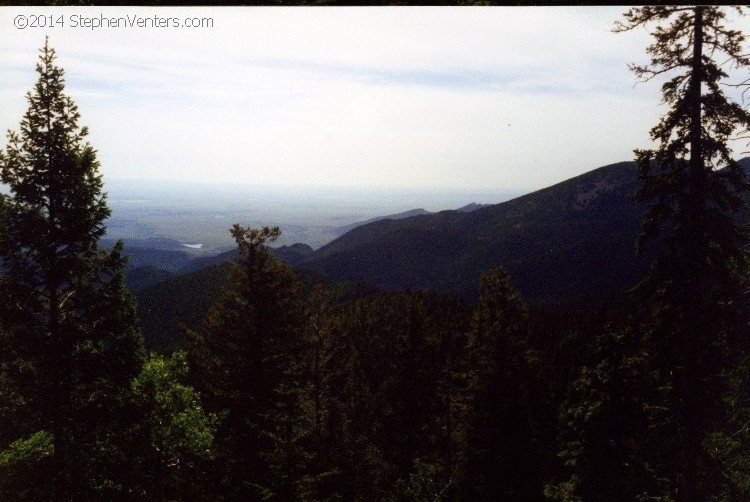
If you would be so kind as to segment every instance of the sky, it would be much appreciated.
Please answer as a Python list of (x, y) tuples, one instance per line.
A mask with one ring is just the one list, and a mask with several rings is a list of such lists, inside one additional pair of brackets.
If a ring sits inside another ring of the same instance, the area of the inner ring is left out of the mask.
[[(150, 179), (266, 185), (442, 188), (520, 190), (541, 188), (610, 163), (633, 159), (633, 150), (650, 146), (648, 133), (665, 110), (660, 97), (660, 82), (638, 83), (626, 65), (647, 62), (648, 31), (641, 29), (615, 35), (611, 30), (626, 8), (583, 7), (465, 8), (452, 7), (278, 8), (0, 7), (0, 130), (16, 129), (27, 106), (25, 95), (37, 79), (34, 67), (46, 34), (66, 75), (66, 91), (80, 107), (82, 125), (89, 126), (89, 142), (97, 149), (105, 179)], [(204, 19), (208, 27), (176, 27)]]

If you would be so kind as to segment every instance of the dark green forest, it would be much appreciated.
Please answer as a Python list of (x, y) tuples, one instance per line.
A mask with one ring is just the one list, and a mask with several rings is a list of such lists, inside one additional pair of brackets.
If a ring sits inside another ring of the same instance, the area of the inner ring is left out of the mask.
[[(610, 166), (605, 173), (618, 179), (610, 192), (629, 195), (611, 204), (583, 197), (575, 207), (556, 206), (550, 191), (461, 215), (450, 213), (379, 222), (354, 230), (320, 250), (309, 267), (289, 266), (271, 247), (281, 234), (278, 227), (227, 229), (236, 243), (234, 258), (138, 291), (138, 302), (126, 279), (127, 246), (100, 244), (110, 213), (97, 157), (48, 41), (40, 51), (37, 83), (27, 95), (28, 110), (0, 153), (0, 181), (7, 189), (0, 202), (0, 500), (59, 501), (97, 500), (586, 501), (738, 501), (750, 499), (750, 319), (745, 168), (735, 159), (729, 142), (749, 135), (750, 113), (733, 97), (749, 84), (729, 81), (728, 69), (750, 69), (744, 35), (727, 24), (727, 8), (653, 6), (630, 9), (617, 24), (616, 33), (647, 27), (653, 35), (649, 65), (630, 67), (639, 80), (660, 82), (668, 111), (651, 131), (654, 149), (635, 150), (635, 163)], [(445, 259), (447, 248), (463, 250), (461, 264)], [(387, 262), (386, 246), (412, 261)], [(563, 189), (591, 184), (599, 178), (583, 177)], [(496, 237), (501, 228), (509, 230), (514, 240)], [(363, 275), (351, 278), (356, 257)]]

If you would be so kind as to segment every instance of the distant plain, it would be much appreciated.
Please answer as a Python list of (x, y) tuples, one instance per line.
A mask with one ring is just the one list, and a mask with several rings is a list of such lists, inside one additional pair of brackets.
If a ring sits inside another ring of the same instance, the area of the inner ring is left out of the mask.
[(233, 244), (229, 230), (235, 222), (245, 226), (280, 226), (282, 234), (276, 245), (303, 243), (316, 249), (341, 235), (342, 228), (374, 218), (419, 209), (435, 212), (460, 208), (471, 203), (494, 205), (522, 194), (498, 188), (453, 190), (422, 188), (415, 189), (395, 188), (310, 187), (264, 186), (136, 180), (107, 180), (105, 186), (112, 215), (107, 224), (107, 238), (127, 241), (166, 239), (179, 241), (185, 250), (201, 254), (214, 254), (231, 248)]

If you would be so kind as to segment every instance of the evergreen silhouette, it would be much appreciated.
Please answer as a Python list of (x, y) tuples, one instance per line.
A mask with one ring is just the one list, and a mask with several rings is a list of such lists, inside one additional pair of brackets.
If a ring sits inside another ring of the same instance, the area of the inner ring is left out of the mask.
[(293, 500), (296, 487), (290, 473), (296, 472), (304, 456), (301, 451), (298, 422), (301, 416), (300, 374), (303, 370), (300, 360), (303, 341), (304, 311), (298, 297), (298, 283), (288, 267), (271, 255), (265, 246), (280, 236), (279, 227), (247, 228), (235, 225), (231, 233), (237, 243), (240, 256), (233, 268), (230, 284), (220, 299), (210, 310), (199, 329), (186, 331), (191, 344), (189, 357), (194, 380), (208, 410), (224, 416), (216, 432), (217, 478), (219, 492), (230, 499), (257, 500), (272, 496)]
[(539, 488), (539, 468), (534, 459), (535, 448), (529, 418), (529, 402), (533, 379), (530, 369), (530, 348), (527, 340), (528, 312), (517, 291), (512, 288), (507, 272), (500, 267), (486, 273), (482, 280), (481, 296), (473, 314), (467, 340), (461, 376), (464, 412), (460, 428), (463, 432), (462, 485), (459, 493), (464, 500), (539, 500), (542, 494)]
[[(142, 337), (135, 325), (135, 306), (124, 285), (122, 243), (109, 252), (99, 248), (98, 241), (105, 233), (105, 221), (109, 216), (95, 149), (85, 141), (87, 129), (78, 125), (80, 116), (74, 101), (64, 93), (63, 70), (55, 64), (55, 52), (46, 40), (37, 65), (38, 81), (27, 95), (29, 107), (22, 120), (19, 132), (8, 132), (8, 146), (0, 158), (0, 179), (11, 192), (0, 200), (0, 258), (3, 263), (0, 288), (4, 303), (2, 314), (6, 336), (4, 340), (13, 355), (5, 367), (23, 368), (20, 373), (4, 372), (4, 378), (20, 377), (15, 386), (23, 403), (25, 423), (13, 422), (10, 436), (15, 436), (11, 449), (34, 443), (39, 447), (28, 457), (11, 461), (25, 476), (22, 486), (8, 487), (14, 495), (23, 494), (32, 499), (69, 500), (125, 492), (129, 461), (126, 454), (127, 434), (134, 417), (127, 398), (131, 381), (142, 365)], [(16, 481), (5, 478), (2, 485)]]
[(642, 185), (636, 197), (651, 204), (643, 222), (639, 248), (658, 235), (666, 244), (664, 252), (655, 260), (649, 275), (636, 292), (645, 308), (644, 327), (655, 367), (662, 372), (661, 386), (670, 389), (662, 405), (672, 412), (672, 423), (662, 430), (665, 449), (659, 469), (672, 480), (677, 500), (705, 500), (723, 490), (719, 484), (721, 467), (702, 445), (710, 431), (727, 426), (728, 414), (724, 400), (728, 391), (726, 375), (734, 371), (744, 355), (744, 330), (740, 309), (747, 270), (743, 248), (745, 237), (735, 218), (743, 204), (741, 193), (746, 187), (742, 169), (733, 157), (729, 142), (750, 127), (750, 113), (725, 93), (740, 82), (731, 82), (728, 71), (750, 68), (743, 32), (729, 27), (729, 8), (706, 6), (649, 6), (629, 10), (616, 28), (617, 32), (656, 24), (652, 31), (653, 43), (646, 49), (652, 60), (648, 65), (630, 65), (635, 75), (644, 80), (667, 77), (661, 92), (670, 109), (650, 132), (657, 148), (636, 151)]

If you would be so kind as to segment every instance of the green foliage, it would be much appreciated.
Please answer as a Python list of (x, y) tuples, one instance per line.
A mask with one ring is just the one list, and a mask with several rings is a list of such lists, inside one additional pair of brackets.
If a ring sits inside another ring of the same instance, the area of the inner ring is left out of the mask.
[[(717, 448), (722, 431), (731, 430), (730, 421), (738, 416), (726, 405), (732, 387), (727, 379), (746, 355), (743, 314), (739, 311), (747, 269), (742, 249), (744, 236), (736, 220), (743, 203), (741, 192), (746, 188), (741, 167), (733, 159), (728, 140), (750, 127), (750, 112), (726, 96), (728, 64), (740, 70), (750, 67), (743, 32), (727, 27), (727, 8), (709, 6), (648, 6), (629, 10), (614, 31), (626, 31), (653, 24), (653, 43), (646, 49), (652, 60), (648, 65), (631, 65), (631, 69), (643, 81), (666, 76), (661, 92), (669, 110), (651, 132), (657, 148), (636, 151), (641, 186), (635, 198), (651, 204), (644, 218), (638, 247), (642, 250), (646, 240), (659, 235), (666, 246), (659, 252), (647, 278), (636, 288), (636, 315), (625, 332), (640, 334), (598, 338), (592, 361), (573, 382), (562, 420), (573, 434), (562, 454), (573, 476), (549, 491), (564, 499), (580, 496), (586, 499), (606, 493), (626, 499), (642, 496), (637, 493), (679, 500), (708, 500), (722, 492), (732, 472), (717, 452), (742, 450), (741, 446)], [(622, 421), (624, 433), (614, 438), (612, 428)], [(612, 451), (599, 445), (616, 445)]]
[(207, 463), (211, 458), (213, 441), (219, 417), (204, 410), (197, 391), (188, 384), (188, 367), (186, 353), (177, 352), (168, 357), (153, 355), (146, 361), (142, 370), (132, 383), (134, 400), (143, 412), (144, 420), (139, 426), (139, 436), (145, 440), (137, 454), (140, 458), (143, 474), (141, 487), (131, 486), (131, 491), (140, 492), (140, 496), (154, 500), (197, 498), (207, 499), (207, 494), (203, 492)]
[(33, 501), (45, 496), (44, 490), (40, 490), (35, 486), (39, 480), (35, 479), (38, 472), (44, 471), (54, 452), (53, 436), (48, 431), (42, 430), (25, 437), (17, 439), (8, 445), (4, 451), (0, 451), (0, 494), (6, 500), (26, 500)]
[(704, 441), (704, 448), (715, 462), (720, 465), (722, 481), (718, 493), (710, 499), (717, 501), (727, 501), (742, 500), (750, 496), (750, 389), (747, 384), (750, 379), (750, 358), (745, 358), (728, 376), (730, 390), (725, 397), (726, 405), (730, 411), (728, 420), (722, 424), (720, 429), (713, 431), (707, 435)]
[(342, 302), (323, 292), (317, 292), (311, 301), (309, 330), (308, 387), (305, 409), (307, 420), (312, 429), (307, 442), (313, 469), (309, 472), (311, 498), (318, 500), (413, 500), (453, 485), (451, 467), (452, 447), (451, 430), (456, 414), (451, 403), (455, 400), (450, 365), (464, 344), (462, 328), (468, 318), (467, 308), (455, 300), (428, 293), (378, 293)]
[(563, 446), (558, 455), (563, 461), (568, 477), (558, 484), (545, 486), (545, 494), (555, 500), (566, 501), (604, 499), (613, 501), (652, 500), (672, 500), (670, 479), (659, 478), (658, 468), (659, 453), (672, 445), (664, 442), (663, 430), (670, 420), (669, 411), (659, 406), (665, 389), (659, 389), (659, 370), (653, 368), (650, 354), (643, 349), (643, 339), (635, 333), (618, 331), (605, 327), (605, 332), (592, 339), (591, 362), (583, 366), (569, 387), (569, 394), (560, 407), (560, 419), (563, 432)]
[(37, 462), (53, 454), (54, 450), (52, 435), (47, 431), (39, 431), (26, 438), (19, 439), (11, 443), (5, 451), (0, 452), (0, 467), (5, 469), (13, 467), (21, 463), (32, 463)]
[(436, 479), (440, 474), (434, 465), (426, 464), (415, 458), (413, 472), (409, 474), (408, 480), (400, 479), (397, 481), (393, 498), (394, 501), (410, 502), (436, 502), (442, 500), (447, 500), (447, 491), (450, 487), (451, 481), (444, 485), (437, 483)]
[(148, 419), (151, 443), (166, 464), (185, 464), (185, 457), (209, 458), (217, 417), (204, 412), (197, 392), (187, 384), (188, 372), (187, 360), (185, 352), (176, 352), (168, 357), (153, 355), (146, 362), (141, 373), (133, 382), (133, 389), (136, 400), (141, 401), (149, 411)]
[(261, 499), (271, 496), (292, 498), (296, 487), (290, 481), (290, 473), (301, 460), (298, 432), (300, 374), (302, 370), (300, 360), (303, 339), (304, 311), (298, 297), (298, 286), (293, 274), (283, 263), (272, 257), (264, 245), (280, 236), (279, 228), (246, 229), (235, 224), (232, 234), (237, 243), (240, 257), (233, 268), (230, 286), (210, 310), (199, 330), (186, 332), (191, 343), (189, 357), (193, 378), (208, 411), (225, 414), (216, 434), (217, 467), (220, 489), (225, 496)]
[(533, 396), (534, 373), (532, 368), (535, 357), (527, 341), (527, 311), (520, 299), (520, 295), (511, 287), (508, 274), (499, 267), (486, 273), (482, 281), (482, 293), (473, 315), (459, 377), (462, 399), (460, 404), (463, 410), (461, 455), (457, 455), (461, 474), (460, 497), (469, 500), (495, 500), (499, 499), (534, 500), (542, 498), (539, 483), (540, 472), (535, 464), (536, 447), (530, 411), (530, 400), (541, 396)]
[(105, 230), (104, 222), (110, 215), (102, 189), (102, 182), (95, 150), (85, 141), (87, 129), (78, 125), (79, 113), (72, 99), (64, 94), (63, 70), (55, 65), (55, 52), (46, 42), (36, 68), (40, 78), (27, 96), (29, 107), (21, 122), (20, 133), (8, 132), (8, 145), (0, 157), (0, 179), (11, 192), (0, 200), (3, 219), (0, 228), (0, 258), (3, 264), (0, 293), (5, 304), (2, 311), (4, 355), (0, 358), (3, 389), (11, 389), (14, 405), (1, 420), (13, 428), (2, 439), (7, 442), (43, 430), (52, 436), (53, 453), (24, 474), (29, 485), (17, 489), (41, 499), (63, 500), (122, 492), (127, 471), (127, 432), (134, 417), (128, 401), (131, 379), (138, 373), (142, 359), (142, 338), (135, 326), (135, 307), (124, 286), (122, 244), (107, 253), (97, 245)]

